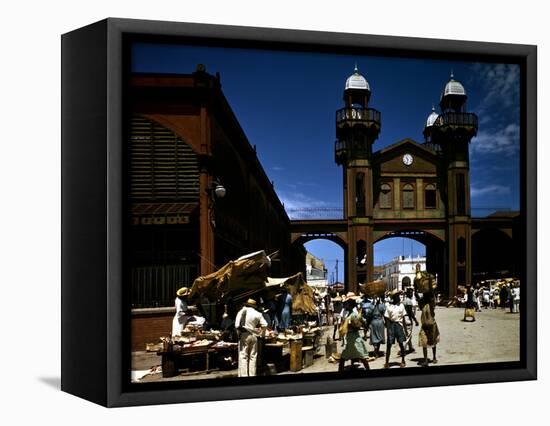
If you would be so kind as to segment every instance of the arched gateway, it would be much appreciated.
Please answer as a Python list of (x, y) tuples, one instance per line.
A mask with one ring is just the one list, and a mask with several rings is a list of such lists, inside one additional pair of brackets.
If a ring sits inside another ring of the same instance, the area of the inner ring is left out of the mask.
[[(346, 282), (350, 291), (357, 291), (358, 283), (373, 280), (373, 246), (376, 241), (397, 236), (403, 236), (415, 239), (426, 245), (428, 271), (438, 274), (440, 288), (444, 294), (455, 295), (458, 285), (470, 285), (472, 277), (472, 223), (470, 201), (469, 144), (478, 131), (477, 116), (466, 111), (466, 90), (452, 75), (441, 93), (439, 115), (433, 107), (424, 127), (425, 140), (422, 144), (407, 138), (373, 153), (372, 147), (378, 137), (381, 126), (381, 113), (369, 106), (371, 92), (369, 84), (356, 68), (345, 84), (343, 108), (336, 111), (336, 126), (335, 161), (343, 170), (344, 215), (342, 220), (293, 221), (291, 227), (293, 241), (302, 241), (315, 233), (336, 241), (344, 247), (346, 259)], [(477, 227), (484, 225), (478, 221)]]

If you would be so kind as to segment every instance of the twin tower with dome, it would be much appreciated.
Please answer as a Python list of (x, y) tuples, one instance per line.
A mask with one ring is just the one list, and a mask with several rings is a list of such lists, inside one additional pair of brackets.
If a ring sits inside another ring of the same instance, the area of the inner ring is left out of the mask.
[(441, 94), (438, 112), (433, 108), (426, 121), (423, 133), (425, 140), (420, 143), (407, 138), (374, 152), (372, 147), (381, 132), (381, 112), (369, 106), (371, 92), (369, 83), (356, 67), (353, 74), (346, 79), (343, 96), (344, 107), (336, 111), (335, 162), (343, 168), (344, 220), (347, 230), (341, 235), (346, 241), (346, 276), (350, 289), (358, 289), (359, 284), (373, 280), (373, 247), (375, 242), (394, 237), (412, 238), (426, 245), (427, 270), (438, 276), (438, 289), (445, 294), (454, 294), (458, 286), (470, 284), (472, 275), (471, 262), (471, 236), (469, 144), (478, 131), (477, 115), (466, 111), (467, 95), (463, 85), (451, 75)]

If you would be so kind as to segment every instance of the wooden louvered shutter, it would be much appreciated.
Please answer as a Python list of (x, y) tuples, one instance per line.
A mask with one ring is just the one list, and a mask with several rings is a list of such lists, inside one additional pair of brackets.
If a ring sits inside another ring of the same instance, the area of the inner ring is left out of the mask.
[(133, 116), (131, 123), (130, 171), (131, 175), (130, 193), (132, 201), (157, 201), (188, 202), (197, 201), (199, 197), (199, 172), (197, 156), (192, 149), (172, 132), (152, 121), (139, 116)]

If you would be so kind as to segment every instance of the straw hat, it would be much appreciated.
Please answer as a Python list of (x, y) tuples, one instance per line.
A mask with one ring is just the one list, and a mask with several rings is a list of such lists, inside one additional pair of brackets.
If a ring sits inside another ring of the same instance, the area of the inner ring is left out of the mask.
[(345, 301), (350, 299), (354, 299), (358, 296), (355, 293), (350, 291), (344, 296), (343, 296), (342, 300)]
[(402, 290), (395, 289), (393, 290), (389, 293), (390, 298), (391, 297), (395, 297), (393, 296), (400, 295), (402, 292)]
[(183, 287), (179, 289), (178, 288), (177, 293), (176, 291), (177, 296), (181, 297), (185, 296), (189, 294), (189, 290), (188, 287)]
[(257, 307), (257, 302), (253, 299), (248, 299), (245, 303), (246, 306), (249, 306), (255, 308)]

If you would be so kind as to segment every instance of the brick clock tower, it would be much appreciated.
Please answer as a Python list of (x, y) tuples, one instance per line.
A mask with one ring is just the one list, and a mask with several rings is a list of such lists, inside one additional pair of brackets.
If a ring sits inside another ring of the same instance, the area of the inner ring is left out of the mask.
[(447, 220), (446, 243), (447, 276), (445, 280), (448, 286), (448, 294), (456, 294), (457, 285), (471, 285), (471, 214), (470, 191), (469, 156), (469, 144), (471, 140), (477, 133), (477, 118), (475, 114), (466, 112), (466, 92), (462, 84), (454, 79), (453, 73), (445, 86), (441, 95), (440, 104), (441, 113), (435, 118), (435, 112), (431, 112), (434, 118), (432, 126), (426, 126), (424, 133), (427, 142), (439, 152), (442, 161), (440, 173), (443, 183), (442, 188), (447, 207), (446, 216)]
[(373, 194), (372, 145), (378, 137), (381, 125), (380, 112), (368, 107), (371, 93), (369, 83), (359, 72), (356, 65), (354, 72), (346, 81), (344, 93), (344, 108), (336, 110), (336, 125), (335, 162), (343, 167), (344, 205), (344, 218), (347, 222), (347, 235), (348, 241), (346, 257), (346, 281), (348, 285), (348, 290), (358, 292), (358, 283), (372, 281), (373, 268)]
[[(458, 286), (471, 284), (471, 216), (470, 199), (469, 144), (477, 132), (477, 118), (475, 114), (466, 112), (466, 92), (461, 83), (455, 80), (452, 74), (441, 95), (439, 115), (433, 108), (424, 128), (425, 141), (424, 145), (408, 140), (406, 151), (401, 152), (404, 143), (397, 143), (373, 154), (372, 147), (379, 135), (381, 126), (380, 112), (368, 106), (371, 93), (369, 84), (356, 67), (353, 74), (346, 81), (344, 92), (344, 107), (336, 111), (336, 127), (335, 162), (343, 168), (344, 218), (347, 226), (346, 273), (345, 279), (349, 291), (358, 292), (358, 284), (373, 281), (373, 249), (375, 237), (380, 238), (387, 234), (414, 231), (417, 239), (424, 235), (428, 259), (442, 259), (437, 262), (438, 284), (443, 293), (454, 295)], [(380, 184), (382, 168), (384, 171), (385, 186), (391, 190), (390, 182), (394, 178), (395, 201), (381, 207), (379, 191), (374, 192), (374, 183)], [(413, 196), (405, 206), (406, 191), (411, 191)], [(433, 235), (437, 236), (439, 246), (433, 245)], [(399, 179), (409, 183), (400, 187)], [(432, 244), (428, 239), (432, 234)]]

